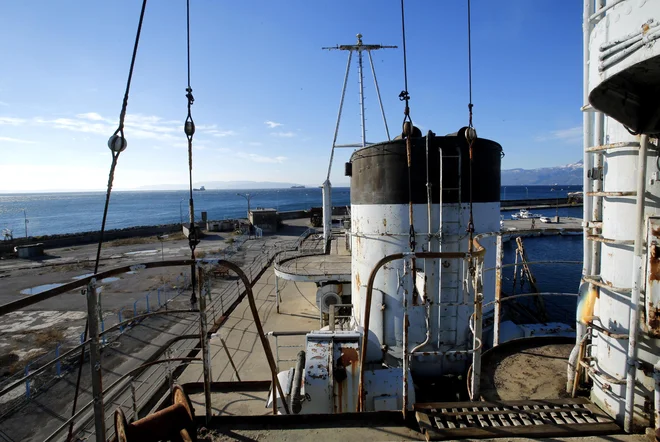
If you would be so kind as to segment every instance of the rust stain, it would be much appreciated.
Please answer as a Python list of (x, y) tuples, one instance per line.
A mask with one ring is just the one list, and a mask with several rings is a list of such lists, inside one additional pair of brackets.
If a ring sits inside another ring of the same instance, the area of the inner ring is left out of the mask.
[[(652, 282), (656, 281), (660, 281), (660, 247), (655, 243), (651, 245), (649, 253), (650, 254), (649, 263), (649, 281)], [(653, 229), (653, 235), (660, 236), (656, 231), (657, 229)]]
[(655, 307), (652, 301), (648, 301), (648, 324), (649, 328), (648, 333), (651, 337), (657, 338), (660, 337), (660, 307)]
[(347, 367), (352, 366), (353, 363), (358, 363), (359, 357), (356, 349), (347, 347), (341, 349), (341, 354), (340, 359), (342, 367)]
[(359, 272), (356, 271), (356, 285), (358, 289), (361, 287), (361, 281)]
[(343, 392), (346, 381), (338, 383), (336, 383), (337, 391), (337, 402), (335, 406), (335, 411), (342, 413), (343, 411)]
[(386, 227), (387, 227), (387, 222), (386, 218), (383, 218), (383, 226)]

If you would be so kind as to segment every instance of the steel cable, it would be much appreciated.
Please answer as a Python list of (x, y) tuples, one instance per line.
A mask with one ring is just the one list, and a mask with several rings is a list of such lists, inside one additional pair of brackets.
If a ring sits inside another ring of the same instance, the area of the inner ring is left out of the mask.
[[(143, 0), (134, 45), (126, 86), (119, 118), (118, 128), (109, 139), (108, 145), (112, 153), (112, 160), (108, 179), (107, 190), (102, 221), (94, 269), (94, 275), (98, 272), (110, 198), (114, 179), (114, 175), (119, 155), (125, 149), (127, 145), (124, 134), (124, 123), (126, 114), (131, 83), (138, 49), (142, 26), (146, 8), (147, 0)], [(85, 348), (83, 345), (81, 352), (74, 396), (71, 417), (75, 415), (80, 387), (82, 368), (85, 356)], [(75, 421), (72, 418), (69, 429), (67, 441), (72, 441), (73, 429)], [(85, 325), (83, 341), (87, 339), (89, 324), (89, 317)], [(101, 309), (99, 301), (99, 311)]]

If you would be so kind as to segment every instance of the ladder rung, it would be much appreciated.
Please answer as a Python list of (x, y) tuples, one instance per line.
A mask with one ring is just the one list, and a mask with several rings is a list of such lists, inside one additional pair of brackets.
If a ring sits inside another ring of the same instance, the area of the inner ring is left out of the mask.
[(603, 237), (602, 235), (588, 235), (587, 238), (589, 240), (599, 242), (610, 244), (627, 245), (632, 245), (634, 244), (634, 240), (621, 240)]
[(612, 191), (608, 192), (600, 191), (598, 192), (587, 192), (586, 194), (587, 196), (598, 197), (617, 197), (636, 196), (638, 192), (634, 191)]
[(611, 283), (599, 281), (602, 277), (595, 275), (587, 275), (582, 278), (583, 282), (584, 281), (592, 284), (596, 286), (614, 291), (620, 293), (631, 293), (633, 289), (629, 288), (614, 287)]
[(637, 142), (616, 142), (618, 143), (613, 143), (590, 147), (585, 150), (587, 152), (598, 152), (602, 153), (607, 150), (613, 149), (624, 148), (634, 148), (639, 149), (641, 143)]

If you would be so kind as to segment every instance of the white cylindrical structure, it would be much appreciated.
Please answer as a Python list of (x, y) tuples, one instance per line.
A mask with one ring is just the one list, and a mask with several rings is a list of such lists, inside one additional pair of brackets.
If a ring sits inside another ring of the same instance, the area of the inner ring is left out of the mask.
[[(473, 203), (474, 234), (499, 231), (500, 211), (500, 164), (502, 148), (495, 142), (484, 139), (476, 140), (471, 166), (467, 143), (461, 131), (459, 135), (430, 138), (428, 156), (426, 152), (426, 137), (413, 138), (409, 193), (406, 143), (402, 139), (370, 146), (357, 151), (352, 156), (351, 200), (352, 302), (358, 327), (364, 323), (363, 315), (367, 281), (376, 263), (386, 255), (411, 251), (411, 234), (408, 205), (412, 202), (415, 251), (435, 251), (450, 252), (467, 252), (469, 247), (470, 195)], [(471, 291), (466, 289), (466, 282), (469, 278), (464, 260), (417, 260), (415, 267), (416, 290), (409, 305), (408, 351), (425, 342), (427, 334), (425, 298), (430, 301), (430, 339), (419, 352), (467, 351), (473, 347), (468, 322), (475, 306)], [(368, 335), (367, 362), (384, 362), (390, 366), (401, 366), (404, 324), (403, 291), (408, 281), (404, 281), (403, 259), (386, 265), (377, 274), (374, 285)], [(470, 354), (453, 354), (444, 356), (416, 356), (411, 359), (412, 375), (464, 373), (471, 360)], [(484, 275), (484, 304), (494, 300), (495, 283), (493, 271)], [(495, 267), (495, 237), (489, 237), (481, 242), (487, 250), (485, 267)], [(432, 231), (429, 232), (427, 185), (427, 158), (432, 192), (430, 209)], [(444, 157), (440, 163), (440, 151)]]
[[(660, 2), (641, 0), (613, 0), (603, 1), (585, 0), (585, 93), (593, 107), (606, 115), (603, 124), (592, 126), (592, 120), (585, 118), (585, 140), (605, 145), (596, 153), (585, 152), (585, 209), (602, 201), (602, 220), (602, 228), (593, 232), (596, 236), (600, 235), (600, 254), (596, 256), (593, 249), (584, 262), (595, 261), (592, 269), (600, 268), (600, 274), (589, 275), (603, 282), (593, 311), (594, 323), (612, 333), (637, 339), (616, 339), (595, 331), (590, 353), (593, 363), (591, 399), (628, 430), (647, 425), (652, 418), (650, 403), (654, 393), (653, 367), (660, 357), (657, 339), (660, 335), (660, 324), (655, 322), (655, 297), (654, 255), (647, 252), (654, 249), (656, 216), (660, 216), (660, 185), (657, 181), (660, 166), (658, 162), (657, 140), (652, 140), (646, 161), (640, 161), (640, 136), (631, 133), (645, 133), (655, 137), (660, 131), (660, 122), (656, 96), (660, 88), (660, 44), (656, 42), (660, 28)], [(587, 193), (595, 181), (602, 185), (602, 192)], [(586, 166), (597, 165), (594, 155), (600, 155), (602, 167), (594, 170)], [(638, 270), (630, 270), (634, 262), (641, 267), (641, 278), (636, 282)], [(645, 188), (644, 195), (638, 200), (638, 189)], [(641, 253), (635, 260), (634, 247)], [(635, 312), (635, 308), (640, 308), (640, 317)], [(626, 414), (626, 396), (629, 406)], [(636, 234), (641, 228), (641, 238)]]

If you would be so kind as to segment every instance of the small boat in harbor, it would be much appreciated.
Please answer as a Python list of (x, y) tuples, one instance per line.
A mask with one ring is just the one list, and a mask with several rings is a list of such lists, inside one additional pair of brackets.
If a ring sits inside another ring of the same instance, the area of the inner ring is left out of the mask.
[(527, 209), (520, 209), (520, 211), (511, 215), (511, 219), (517, 220), (522, 219), (535, 219), (542, 218), (542, 215), (529, 212)]

